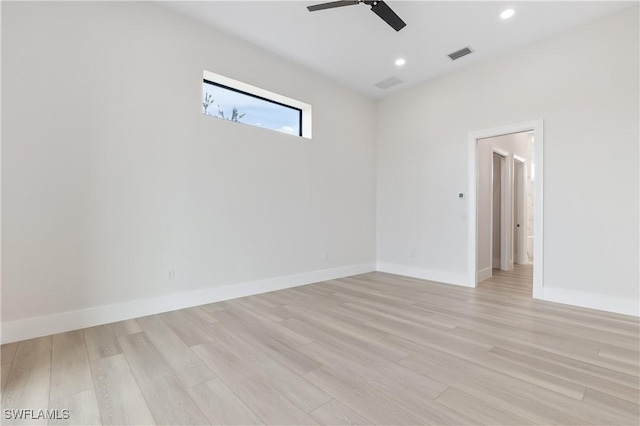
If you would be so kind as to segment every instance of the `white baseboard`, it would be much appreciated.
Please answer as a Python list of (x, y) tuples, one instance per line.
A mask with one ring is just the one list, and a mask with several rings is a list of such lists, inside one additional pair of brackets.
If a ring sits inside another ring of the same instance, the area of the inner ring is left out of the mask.
[(377, 263), (377, 271), (400, 275), (432, 281), (469, 287), (473, 287), (474, 285), (468, 282), (468, 278), (466, 274), (459, 274), (447, 272), (423, 269), (404, 265), (385, 263)]
[(631, 299), (611, 297), (606, 295), (559, 288), (555, 288), (543, 287), (541, 300), (588, 308), (622, 314), (636, 316), (640, 316), (640, 301)]
[(101, 306), (49, 315), (6, 322), (2, 323), (0, 340), (2, 344), (80, 329), (180, 309), (299, 286), (339, 278), (375, 271), (375, 263), (366, 263), (266, 279), (209, 288)]
[(489, 267), (484, 269), (477, 272), (477, 281), (478, 283), (483, 281), (492, 277), (492, 269), (493, 268)]

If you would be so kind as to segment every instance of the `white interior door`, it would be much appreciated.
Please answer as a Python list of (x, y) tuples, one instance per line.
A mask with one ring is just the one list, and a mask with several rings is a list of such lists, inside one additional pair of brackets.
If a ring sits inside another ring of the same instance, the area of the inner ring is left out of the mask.
[(514, 183), (513, 187), (514, 191), (514, 210), (513, 230), (514, 240), (513, 244), (514, 250), (514, 261), (518, 264), (526, 264), (528, 261), (526, 246), (527, 242), (526, 227), (527, 220), (526, 197), (526, 165), (525, 160), (514, 156)]

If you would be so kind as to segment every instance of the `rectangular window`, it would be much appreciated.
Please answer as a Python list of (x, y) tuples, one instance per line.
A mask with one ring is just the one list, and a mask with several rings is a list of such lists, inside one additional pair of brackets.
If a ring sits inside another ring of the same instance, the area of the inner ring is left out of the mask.
[(310, 105), (234, 80), (204, 70), (203, 79), (203, 114), (222, 119), (251, 125), (307, 138), (311, 138), (311, 128)]

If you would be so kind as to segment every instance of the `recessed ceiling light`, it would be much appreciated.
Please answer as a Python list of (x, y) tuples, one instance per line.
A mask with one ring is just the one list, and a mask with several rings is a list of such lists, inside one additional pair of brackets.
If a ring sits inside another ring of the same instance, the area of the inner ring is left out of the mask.
[(514, 9), (507, 9), (502, 12), (500, 16), (503, 19), (508, 19), (512, 17), (515, 13)]
[(406, 62), (405, 59), (401, 58), (395, 61), (395, 65), (397, 66), (401, 66), (405, 65)]

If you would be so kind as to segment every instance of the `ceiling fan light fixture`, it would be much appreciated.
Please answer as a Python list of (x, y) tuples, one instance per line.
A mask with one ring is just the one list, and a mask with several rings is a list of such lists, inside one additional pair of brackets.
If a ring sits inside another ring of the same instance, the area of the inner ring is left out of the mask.
[(396, 31), (399, 31), (407, 25), (383, 0), (343, 0), (341, 1), (337, 1), (307, 6), (307, 9), (311, 12), (354, 5), (362, 3), (366, 5), (371, 6), (371, 10)]
[(371, 10), (388, 24), (397, 32), (406, 26), (406, 24), (385, 2), (380, 0), (381, 1), (366, 1), (363, 3), (368, 4), (372, 3)]
[(515, 13), (514, 9), (505, 9), (500, 15), (501, 19), (505, 20), (511, 18)]

